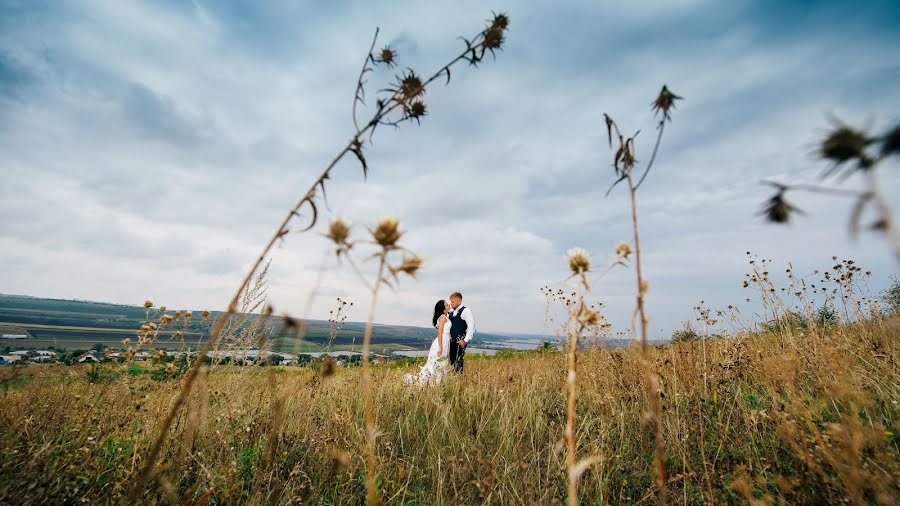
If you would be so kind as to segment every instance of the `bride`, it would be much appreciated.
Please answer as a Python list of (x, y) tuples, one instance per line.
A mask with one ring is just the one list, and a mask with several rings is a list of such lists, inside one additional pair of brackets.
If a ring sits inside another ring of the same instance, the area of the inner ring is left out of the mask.
[(438, 300), (435, 306), (432, 323), (437, 330), (437, 334), (430, 347), (427, 360), (417, 376), (408, 374), (404, 378), (407, 383), (417, 383), (421, 385), (439, 382), (449, 369), (447, 358), (449, 353), (450, 331), (451, 326), (447, 316), (450, 310), (450, 304), (443, 300)]

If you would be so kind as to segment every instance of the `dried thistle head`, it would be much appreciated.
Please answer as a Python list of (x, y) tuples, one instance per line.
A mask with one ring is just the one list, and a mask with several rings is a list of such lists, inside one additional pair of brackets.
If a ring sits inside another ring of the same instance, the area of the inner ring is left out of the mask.
[(401, 96), (400, 99), (404, 102), (409, 102), (414, 98), (424, 94), (425, 89), (421, 79), (413, 70), (409, 69), (407, 73), (402, 76), (399, 80), (398, 92)]
[(671, 120), (670, 112), (675, 106), (675, 101), (684, 98), (676, 95), (669, 90), (665, 84), (663, 86), (654, 102), (652, 104), (652, 110), (656, 113), (662, 112), (664, 120)]
[(392, 68), (395, 64), (397, 55), (395, 50), (389, 46), (385, 46), (384, 48), (380, 50), (378, 54), (374, 59), (375, 63), (383, 63)]
[(573, 274), (577, 275), (585, 273), (590, 270), (590, 257), (586, 250), (579, 247), (575, 247), (567, 251), (567, 258), (569, 267)]
[(482, 33), (483, 38), (482, 43), (484, 50), (491, 51), (492, 55), (497, 50), (502, 48), (502, 46), (505, 41), (505, 32), (509, 25), (509, 17), (504, 13), (495, 14), (488, 26)]
[(838, 166), (854, 159), (859, 161), (860, 168), (868, 168), (872, 165), (873, 161), (866, 152), (866, 148), (875, 141), (865, 133), (845, 125), (841, 125), (828, 134), (821, 144), (819, 151), (819, 156), (824, 159), (832, 161)]
[(153, 302), (150, 300), (146, 300), (143, 305), (144, 307), (148, 309), (154, 306)]
[(338, 246), (346, 246), (350, 233), (350, 227), (348, 223), (341, 218), (334, 218), (329, 225), (329, 229), (326, 237), (336, 244)]
[(169, 314), (165, 314), (161, 315), (160, 320), (161, 325), (166, 325), (172, 322), (173, 320), (173, 316)]
[(427, 108), (425, 103), (422, 100), (419, 99), (412, 101), (409, 105), (405, 107), (405, 112), (408, 118), (415, 119), (418, 123), (420, 120), (420, 118), (424, 117), (427, 113)]
[(201, 313), (204, 320), (208, 319), (210, 315), (210, 311), (208, 310), (203, 310), (202, 313)]
[(802, 214), (801, 210), (790, 204), (786, 200), (784, 195), (787, 188), (782, 186), (773, 197), (768, 200), (764, 206), (762, 213), (768, 221), (774, 223), (785, 224), (790, 221), (791, 214), (796, 212)]
[(397, 219), (391, 216), (384, 216), (378, 223), (375, 229), (371, 231), (374, 241), (383, 247), (388, 248), (393, 248), (399, 240), (403, 233), (399, 228), (399, 223)]
[(192, 316), (192, 311), (190, 310), (185, 310), (183, 314), (184, 318), (187, 320), (191, 318)]
[(491, 21), (490, 29), (500, 30), (504, 30), (508, 29), (509, 23), (509, 16), (505, 13), (494, 13), (494, 16)]
[(410, 257), (404, 257), (400, 265), (392, 268), (392, 272), (395, 276), (401, 272), (413, 277), (414, 277), (425, 261), (419, 255), (415, 255)]
[(621, 258), (627, 258), (632, 252), (631, 245), (625, 241), (621, 241), (616, 244), (615, 249), (616, 255)]
[(600, 312), (587, 307), (583, 307), (581, 312), (579, 316), (579, 322), (586, 327), (590, 327), (599, 325), (601, 318)]

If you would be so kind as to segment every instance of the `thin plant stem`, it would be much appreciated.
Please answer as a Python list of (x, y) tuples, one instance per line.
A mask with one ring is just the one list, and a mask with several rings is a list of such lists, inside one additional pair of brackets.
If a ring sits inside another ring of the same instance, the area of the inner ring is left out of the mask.
[(657, 382), (651, 368), (647, 338), (648, 319), (645, 312), (644, 299), (647, 286), (643, 277), (642, 268), (636, 197), (636, 188), (629, 173), (626, 178), (629, 186), (635, 253), (635, 261), (637, 289), (636, 300), (636, 309), (639, 316), (640, 324), (641, 355), (645, 370), (645, 381), (650, 410), (650, 424), (655, 436), (654, 462), (657, 485), (657, 497), (659, 504), (667, 505), (665, 458), (665, 442), (661, 427), (661, 403), (656, 387)]
[[(359, 148), (362, 139), (368, 131), (370, 142), (375, 128), (392, 112), (403, 106), (404, 101), (400, 99), (400, 92), (395, 92), (385, 105), (381, 105), (362, 129), (357, 128), (354, 134), (347, 143), (335, 156), (286, 215), (253, 264), (246, 274), (230, 301), (226, 309), (213, 326), (206, 342), (186, 375), (178, 394), (167, 415), (163, 419), (153, 444), (134, 485), (127, 498), (128, 504), (136, 504), (140, 493), (155, 474), (154, 467), (160, 454), (168, 432), (179, 410), (185, 403), (206, 356), (215, 344), (225, 324), (235, 312), (241, 293), (247, 288), (253, 277), (276, 243), (290, 232), (289, 226), (292, 220), (299, 215), (300, 210), (306, 203), (312, 208), (313, 218), (306, 231), (315, 224), (317, 211), (314, 202), (318, 186), (323, 186), (331, 171), (344, 156), (353, 151), (363, 161)], [(444, 73), (449, 74), (450, 67), (462, 60), (468, 60), (467, 55), (474, 50), (468, 46), (464, 51), (437, 71), (422, 84), (422, 90)], [(482, 48), (483, 40), (472, 47)]]
[(362, 354), (362, 379), (364, 394), (366, 425), (366, 448), (367, 454), (366, 477), (367, 503), (373, 505), (378, 503), (378, 493), (376, 479), (375, 447), (376, 431), (369, 358), (371, 337), (377, 304), (379, 289), (383, 282), (388, 250), (384, 248), (379, 255), (379, 267), (375, 282), (372, 288), (372, 299), (369, 314), (364, 332)]

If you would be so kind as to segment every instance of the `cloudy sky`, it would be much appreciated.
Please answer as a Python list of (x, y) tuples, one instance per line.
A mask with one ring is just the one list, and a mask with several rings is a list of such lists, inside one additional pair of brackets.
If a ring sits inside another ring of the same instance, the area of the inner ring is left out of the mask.
[[(825, 166), (813, 158), (816, 142), (836, 118), (879, 131), (900, 118), (900, 9), (895, 2), (821, 2), (677, 0), (653, 2), (383, 2), (57, 1), (6, 0), (0, 14), (0, 292), (138, 304), (148, 298), (170, 307), (223, 308), (249, 265), (284, 214), (351, 134), (350, 110), (356, 77), (376, 26), (381, 28), (380, 43), (395, 46), (401, 65), (428, 75), (462, 49), (457, 36), (477, 34), (493, 10), (509, 12), (511, 24), (506, 48), (480, 68), (455, 68), (451, 84), (427, 91), (428, 115), (420, 125), (379, 131), (368, 151), (371, 172), (367, 182), (352, 159), (338, 165), (328, 188), (330, 207), (314, 233), (290, 234), (273, 255), (269, 297), (276, 310), (301, 315), (315, 285), (320, 287), (309, 316), (323, 318), (338, 295), (367, 307), (369, 296), (345, 266), (337, 266), (321, 233), (328, 219), (340, 215), (354, 223), (358, 237), (384, 213), (398, 216), (407, 232), (403, 242), (429, 262), (416, 280), (407, 279), (380, 300), (377, 322), (424, 325), (436, 298), (460, 290), (484, 331), (547, 333), (542, 285), (561, 285), (566, 277), (565, 250), (582, 245), (601, 265), (617, 241), (631, 238), (626, 192), (602, 196), (614, 178), (602, 115), (609, 112), (628, 132), (640, 128), (638, 159), (647, 159), (655, 125), (648, 106), (663, 83), (684, 97), (667, 129), (657, 165), (641, 191), (639, 202), (653, 338), (667, 337), (702, 299), (717, 307), (742, 302), (749, 294), (740, 287), (750, 250), (803, 273), (832, 264), (831, 256), (849, 257), (873, 271), (872, 290), (883, 289), (898, 266), (881, 237), (866, 236), (854, 244), (846, 236), (848, 201), (796, 194), (792, 200), (808, 213), (786, 228), (767, 225), (755, 214), (769, 193), (759, 180), (815, 181)], [(607, 303), (607, 317), (620, 329), (627, 327), (633, 302), (633, 275), (623, 268), (595, 285), (593, 296)], [(896, 208), (899, 179), (894, 161), (882, 174), (882, 188)], [(395, 71), (381, 69), (370, 76), (372, 92), (390, 81)], [(350, 318), (366, 319), (359, 308)]]

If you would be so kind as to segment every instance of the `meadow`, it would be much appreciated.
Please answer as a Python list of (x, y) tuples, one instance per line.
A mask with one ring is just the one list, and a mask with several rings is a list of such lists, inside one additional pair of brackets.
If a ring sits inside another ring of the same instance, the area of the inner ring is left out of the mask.
[[(651, 348), (652, 368), (660, 379), (669, 499), (681, 503), (823, 504), (841, 502), (895, 504), (900, 496), (900, 440), (900, 379), (897, 372), (899, 323), (895, 317), (826, 327), (789, 327), (737, 337), (682, 342)], [(410, 388), (400, 378), (415, 368), (372, 368), (377, 437), (376, 454), (378, 492), (385, 504), (549, 504), (565, 500), (567, 471), (564, 445), (566, 356), (558, 351), (544, 350), (468, 360), (466, 374), (432, 387)], [(322, 504), (358, 503), (365, 494), (365, 428), (359, 369), (340, 369), (332, 376), (321, 376), (307, 368), (217, 367), (203, 370), (187, 409), (179, 414), (157, 467), (157, 483), (147, 488), (146, 502)], [(123, 503), (180, 379), (157, 381), (124, 366), (68, 367), (6, 368), (0, 418), (0, 503)], [(642, 367), (638, 348), (584, 350), (578, 354), (577, 450), (600, 459), (581, 476), (579, 497), (584, 504), (655, 503), (651, 473), (654, 435), (647, 429)]]

